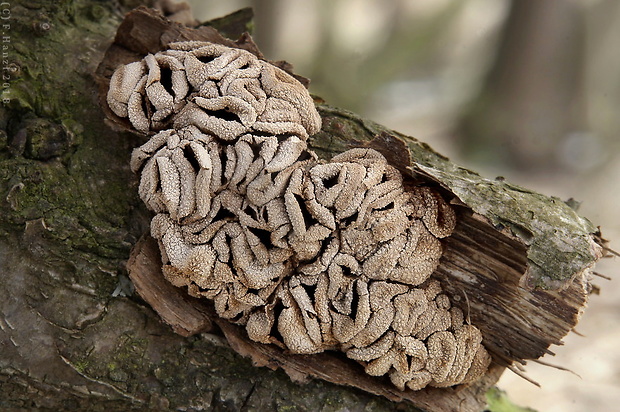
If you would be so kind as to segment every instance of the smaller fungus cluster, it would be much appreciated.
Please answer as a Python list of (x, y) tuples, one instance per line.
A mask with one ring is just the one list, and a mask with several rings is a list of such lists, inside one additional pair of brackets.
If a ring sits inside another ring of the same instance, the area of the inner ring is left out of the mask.
[(371, 149), (351, 149), (323, 163), (307, 147), (306, 138), (320, 130), (320, 118), (306, 89), (287, 73), (243, 50), (208, 43), (188, 42), (172, 44), (170, 49), (118, 68), (112, 78), (107, 102), (116, 115), (127, 118), (137, 131), (153, 134), (147, 142), (132, 153), (131, 168), (140, 175), (139, 196), (155, 214), (150, 231), (160, 244), (166, 278), (176, 286), (187, 287), (191, 295), (211, 299), (219, 316), (245, 326), (252, 341), (277, 344), (295, 353), (313, 353), (336, 349), (362, 364), (369, 375), (388, 375), (396, 387), (416, 390), (429, 386), (443, 387), (473, 381), (485, 373), (490, 360), (479, 330), (465, 322), (463, 312), (452, 304), (437, 281), (429, 279), (443, 253), (440, 239), (450, 235), (455, 227), (455, 213), (435, 190), (421, 185), (405, 190), (400, 172), (388, 164), (382, 155)]

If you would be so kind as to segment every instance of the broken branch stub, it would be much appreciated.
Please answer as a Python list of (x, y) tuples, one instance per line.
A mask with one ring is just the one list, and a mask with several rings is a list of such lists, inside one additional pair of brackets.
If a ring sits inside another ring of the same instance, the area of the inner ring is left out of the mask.
[(274, 343), (300, 355), (335, 350), (362, 364), (369, 375), (388, 376), (396, 388), (418, 390), (427, 386), (444, 387), (471, 382), (483, 376), (491, 360), (479, 329), (466, 323), (462, 310), (453, 305), (438, 281), (430, 279), (442, 254), (441, 239), (450, 236), (456, 224), (455, 213), (436, 190), (422, 185), (404, 189), (402, 176), (378, 151), (363, 148), (347, 150), (325, 163), (307, 148), (307, 138), (320, 130), (321, 120), (306, 89), (289, 74), (243, 50), (205, 42), (171, 43), (170, 48), (118, 68), (112, 76), (106, 102), (118, 117), (127, 117), (136, 131), (155, 134), (132, 154), (131, 168), (140, 175), (139, 195), (154, 213), (150, 232), (159, 243), (164, 265), (163, 274), (175, 286), (186, 287), (190, 295), (212, 300), (218, 316), (246, 327), (249, 338), (259, 343)]

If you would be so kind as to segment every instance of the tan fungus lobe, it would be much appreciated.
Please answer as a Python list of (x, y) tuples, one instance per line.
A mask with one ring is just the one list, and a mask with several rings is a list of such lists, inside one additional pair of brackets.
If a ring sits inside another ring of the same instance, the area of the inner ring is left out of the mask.
[(245, 51), (203, 42), (173, 43), (170, 49), (118, 68), (112, 77), (108, 98), (109, 107), (120, 117), (127, 117), (138, 132), (155, 134), (132, 153), (131, 169), (140, 175), (139, 196), (154, 213), (150, 233), (159, 241), (166, 278), (177, 287), (187, 287), (190, 295), (211, 299), (219, 316), (245, 326), (251, 340), (279, 345), (294, 353), (313, 353), (337, 349), (364, 366), (367, 373), (374, 376), (388, 375), (397, 388), (418, 390), (427, 386), (443, 387), (470, 382), (482, 376), (490, 363), (479, 329), (465, 323), (462, 310), (453, 306), (438, 281), (429, 279), (443, 253), (440, 239), (451, 235), (456, 223), (454, 212), (437, 191), (423, 186), (405, 190), (400, 172), (388, 164), (382, 154), (370, 149), (351, 149), (323, 163), (307, 148), (306, 139), (320, 130), (320, 118), (306, 89), (287, 73)]

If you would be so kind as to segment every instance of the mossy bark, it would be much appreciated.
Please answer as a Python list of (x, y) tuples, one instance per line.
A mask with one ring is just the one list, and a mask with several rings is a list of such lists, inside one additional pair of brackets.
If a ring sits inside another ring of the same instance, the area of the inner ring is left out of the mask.
[[(393, 402), (361, 391), (316, 380), (303, 384), (293, 383), (283, 372), (253, 367), (250, 361), (236, 354), (219, 335), (203, 334), (183, 338), (161, 322), (157, 314), (133, 292), (124, 267), (132, 246), (148, 229), (150, 215), (137, 197), (137, 179), (128, 168), (130, 150), (141, 142), (140, 138), (111, 130), (98, 103), (94, 74), (125, 12), (112, 2), (74, 1), (48, 2), (31, 0), (8, 6), (9, 39), (5, 66), (10, 76), (2, 95), (4, 104), (0, 110), (0, 248), (0, 409), (83, 410), (323, 410), (394, 410)], [(593, 238), (594, 228), (562, 202), (502, 182), (488, 181), (469, 171), (457, 167), (425, 145), (342, 110), (319, 103), (324, 122), (323, 131), (311, 139), (311, 147), (326, 158), (356, 145), (368, 145), (381, 151), (405, 173), (437, 184), (461, 203), (466, 224), (473, 216), (484, 220), (485, 230), (497, 230), (522, 259), (512, 266), (510, 282), (523, 282), (523, 295), (534, 302), (547, 302), (546, 291), (560, 296), (601, 257)], [(511, 348), (505, 356), (510, 360), (539, 356), (564, 328), (559, 328), (550, 340), (533, 346), (532, 353), (515, 353)], [(410, 403), (398, 405), (399, 410), (417, 410)], [(472, 242), (456, 239), (452, 249)]]

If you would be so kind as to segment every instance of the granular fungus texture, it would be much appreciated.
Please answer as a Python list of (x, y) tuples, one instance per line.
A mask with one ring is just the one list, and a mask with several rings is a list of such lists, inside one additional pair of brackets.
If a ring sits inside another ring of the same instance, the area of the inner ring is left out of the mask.
[(442, 252), (441, 238), (451, 235), (456, 223), (454, 211), (435, 190), (421, 185), (405, 190), (400, 172), (390, 165), (380, 153), (370, 149), (351, 149), (323, 163), (306, 146), (307, 137), (319, 131), (322, 122), (306, 89), (290, 75), (246, 51), (204, 42), (173, 43), (170, 49), (118, 68), (112, 76), (107, 102), (117, 116), (127, 118), (137, 131), (151, 135), (150, 140), (132, 152), (131, 169), (140, 175), (139, 196), (155, 214), (151, 224), (151, 235), (158, 240), (164, 263), (164, 275), (174, 286), (185, 287), (192, 296), (211, 299), (219, 316), (245, 327), (250, 338), (256, 342), (277, 344), (293, 353), (308, 354), (337, 349), (364, 366), (367, 373), (374, 376), (387, 375), (397, 388), (418, 390), (427, 386), (444, 387), (475, 381), (485, 373), (490, 361), (477, 328), (465, 322), (462, 310), (452, 305), (438, 281), (429, 279), (439, 263)]

